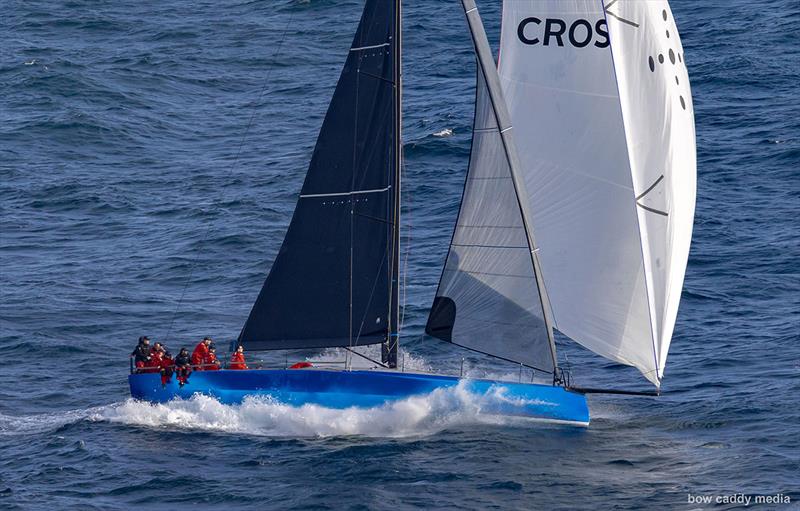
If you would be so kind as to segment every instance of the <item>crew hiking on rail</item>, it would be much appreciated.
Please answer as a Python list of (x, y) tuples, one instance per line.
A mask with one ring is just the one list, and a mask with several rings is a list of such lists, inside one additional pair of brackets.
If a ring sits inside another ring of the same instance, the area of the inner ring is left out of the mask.
[[(189, 377), (193, 371), (212, 371), (222, 369), (222, 365), (217, 357), (215, 347), (211, 338), (207, 336), (197, 344), (190, 357), (187, 348), (181, 348), (176, 358), (160, 343), (156, 342), (151, 346), (149, 336), (140, 336), (136, 347), (131, 354), (134, 364), (134, 373), (160, 373), (162, 386), (166, 387), (174, 374), (180, 387), (189, 383)], [(236, 350), (232, 355), (228, 370), (245, 370), (249, 368), (245, 361), (244, 350), (242, 346), (238, 346)]]

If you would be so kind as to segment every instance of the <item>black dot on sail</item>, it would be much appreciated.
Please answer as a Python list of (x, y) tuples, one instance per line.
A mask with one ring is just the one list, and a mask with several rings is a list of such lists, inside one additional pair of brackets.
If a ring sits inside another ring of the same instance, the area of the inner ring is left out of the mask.
[(649, 67), (652, 73), (655, 69), (655, 64), (654, 60), (652, 56), (650, 56), (649, 59)]
[(679, 85), (679, 81), (678, 76), (675, 76), (676, 85)]
[(658, 59), (659, 63), (663, 64), (664, 62), (664, 58), (663, 54), (659, 54), (658, 57)]
[(680, 98), (680, 102), (683, 109), (686, 110), (686, 106), (684, 98), (681, 95)]
[(669, 30), (666, 30), (666, 37), (669, 38), (670, 36)]
[(669, 51), (669, 58), (671, 63), (674, 64), (675, 64), (676, 60), (674, 51), (671, 48)]
[(665, 21), (667, 20), (667, 14), (666, 10), (662, 10), (662, 16)]

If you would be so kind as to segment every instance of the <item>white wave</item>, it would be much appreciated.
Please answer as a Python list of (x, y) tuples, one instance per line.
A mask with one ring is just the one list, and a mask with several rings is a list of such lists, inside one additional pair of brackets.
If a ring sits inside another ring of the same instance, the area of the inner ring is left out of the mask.
[(454, 426), (470, 424), (506, 424), (515, 420), (511, 418), (480, 414), (482, 403), (492, 395), (480, 396), (468, 393), (462, 385), (447, 389), (438, 389), (428, 395), (416, 396), (368, 409), (361, 408), (333, 409), (311, 404), (295, 407), (261, 397), (248, 397), (241, 405), (225, 405), (212, 398), (198, 394), (187, 400), (175, 400), (165, 404), (153, 404), (132, 400), (104, 409), (91, 418), (108, 422), (162, 428), (172, 428), (279, 437), (321, 437), (344, 436), (395, 437), (426, 436)]
[(434, 137), (448, 137), (453, 135), (453, 130), (449, 128), (446, 128), (434, 133), (433, 134)]
[(0, 436), (12, 436), (42, 433), (55, 430), (63, 426), (79, 422), (87, 419), (92, 416), (102, 412), (107, 406), (101, 406), (80, 410), (71, 410), (60, 412), (56, 412), (23, 416), (17, 416), (0, 414)]

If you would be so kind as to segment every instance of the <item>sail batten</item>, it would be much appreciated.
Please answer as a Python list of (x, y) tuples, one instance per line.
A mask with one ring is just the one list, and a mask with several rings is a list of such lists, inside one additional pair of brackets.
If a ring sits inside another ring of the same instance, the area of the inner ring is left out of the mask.
[(395, 240), (399, 216), (400, 89), (397, 70), (399, 66), (399, 1), (367, 0), (345, 63), (321, 128), (294, 214), (281, 247), (240, 335), (239, 342), (249, 350), (299, 348), (344, 347), (385, 342), (396, 329), (395, 289), (397, 265), (393, 263), (398, 246)]

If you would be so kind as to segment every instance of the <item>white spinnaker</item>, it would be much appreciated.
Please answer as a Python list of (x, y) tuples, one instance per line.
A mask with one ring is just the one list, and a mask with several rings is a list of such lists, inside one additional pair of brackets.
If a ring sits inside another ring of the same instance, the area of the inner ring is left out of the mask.
[(606, 0), (606, 10), (600, 0), (505, 0), (500, 57), (500, 76), (515, 128), (528, 193), (543, 274), (557, 328), (572, 339), (606, 358), (637, 367), (653, 383), (659, 386), (674, 325), (688, 254), (695, 199), (695, 152), (693, 111), (679, 38), (666, 1)]

